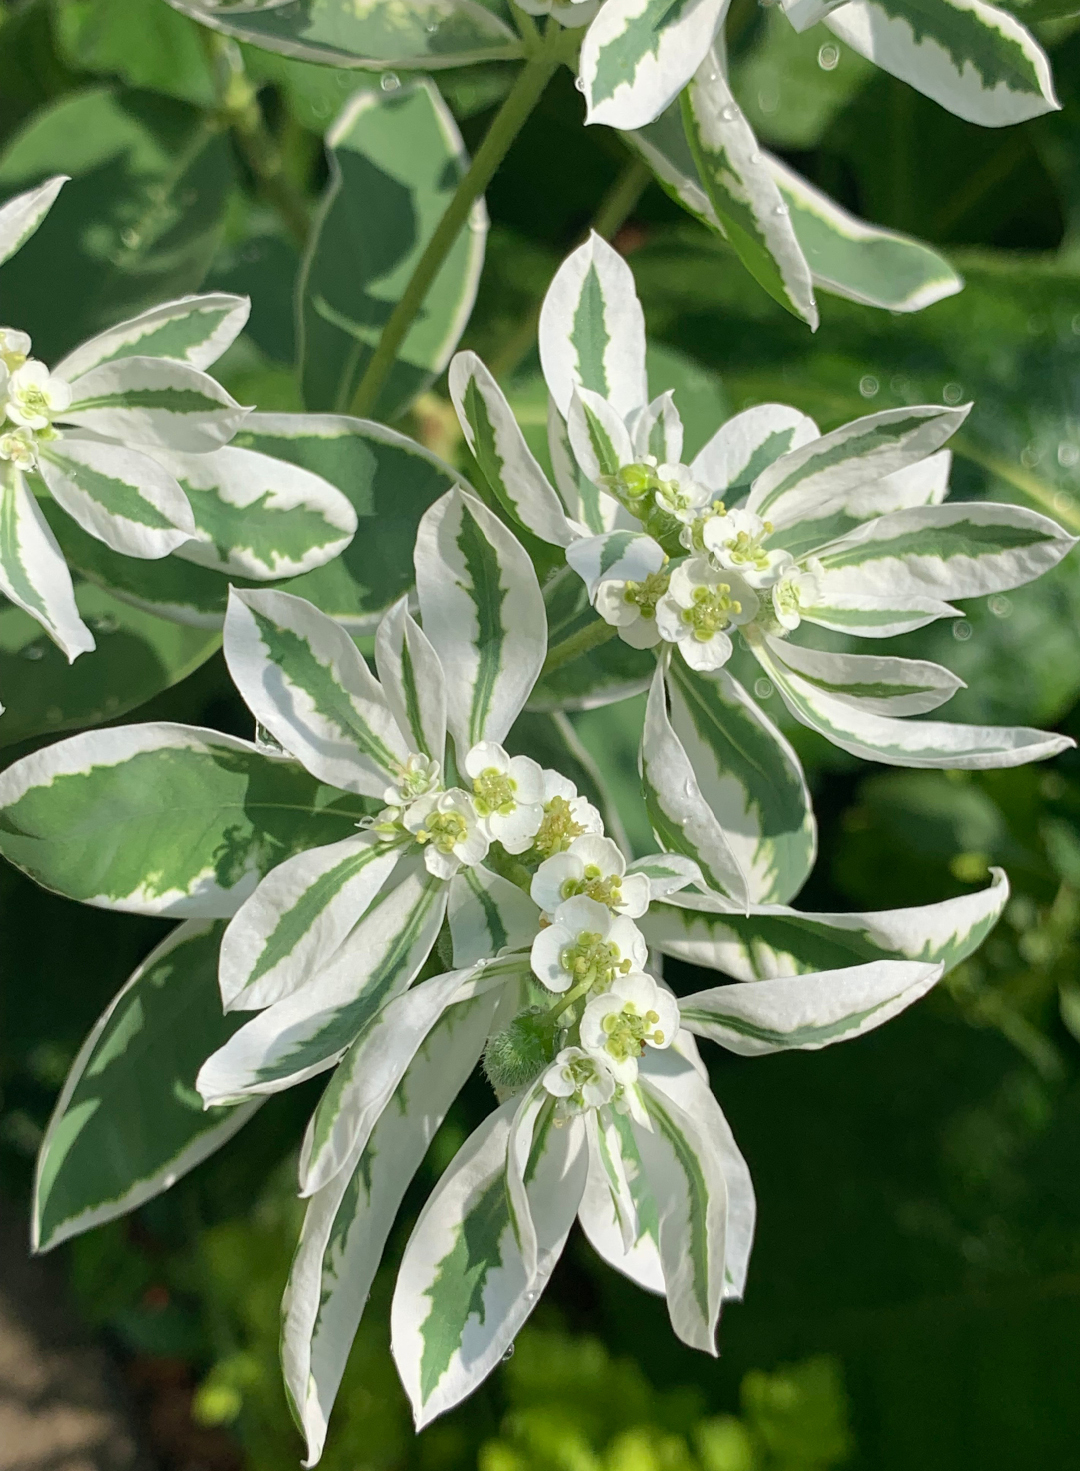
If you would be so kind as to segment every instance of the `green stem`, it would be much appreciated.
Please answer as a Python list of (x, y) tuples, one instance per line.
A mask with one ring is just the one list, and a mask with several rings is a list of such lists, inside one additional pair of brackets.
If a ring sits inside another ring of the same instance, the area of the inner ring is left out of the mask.
[(217, 88), (221, 120), (230, 128), (237, 146), (267, 201), (274, 207), (299, 250), (305, 249), (310, 229), (310, 220), (306, 201), (286, 174), (282, 153), (268, 127), (258, 100), (257, 89), (246, 73), (241, 52), (236, 43), (223, 36), (207, 31), (203, 34)]
[[(633, 211), (653, 176), (638, 154), (628, 158), (616, 179), (601, 201), (589, 229), (581, 239), (586, 239), (590, 230), (610, 241)], [(535, 342), (543, 302), (537, 300), (500, 349), (490, 359), (489, 366), (496, 379), (511, 375)]]
[(475, 201), (482, 195), (560, 63), (569, 55), (569, 46), (578, 44), (574, 33), (551, 21), (540, 48), (526, 61), (423, 252), (404, 291), (385, 326), (352, 401), (351, 413), (362, 418), (371, 414), (404, 339), (442, 265), (466, 223)]
[(1066, 492), (1056, 490), (1038, 477), (1010, 461), (983, 450), (963, 436), (957, 435), (951, 442), (951, 447), (957, 455), (981, 467), (1021, 492), (1048, 514), (1063, 521), (1072, 532), (1080, 532), (1080, 511), (1073, 497)]
[(616, 627), (598, 618), (574, 634), (552, 647), (549, 651), (541, 671), (542, 678), (585, 654), (612, 638), (617, 632)]

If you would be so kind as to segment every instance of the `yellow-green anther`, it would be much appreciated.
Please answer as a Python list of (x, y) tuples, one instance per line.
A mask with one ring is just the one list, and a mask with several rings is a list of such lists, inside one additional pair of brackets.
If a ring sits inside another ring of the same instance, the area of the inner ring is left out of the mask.
[(639, 582), (627, 581), (624, 588), (623, 597), (626, 602), (637, 606), (643, 619), (654, 619), (658, 602), (667, 590), (670, 579), (666, 572), (648, 573), (644, 580)]
[(741, 613), (742, 609), (740, 601), (730, 598), (730, 584), (722, 583), (712, 587), (700, 585), (693, 589), (693, 605), (682, 610), (680, 615), (683, 622), (692, 629), (694, 638), (702, 642), (707, 642), (727, 627), (732, 617)]
[(491, 766), (482, 772), (473, 781), (475, 807), (478, 813), (484, 817), (497, 813), (508, 815), (514, 811), (516, 804), (515, 796), (517, 785), (513, 778)]
[(558, 794), (545, 804), (544, 816), (534, 841), (535, 850), (547, 857), (566, 851), (575, 838), (584, 834), (586, 828), (574, 819), (569, 801)]
[(659, 1014), (651, 1009), (643, 1015), (638, 1014), (631, 1002), (622, 1011), (609, 1013), (602, 1022), (602, 1028), (607, 1037), (606, 1049), (615, 1060), (623, 1062), (631, 1058), (638, 1058), (643, 1054), (647, 1041), (656, 1046), (664, 1046), (664, 1033), (658, 1029)]

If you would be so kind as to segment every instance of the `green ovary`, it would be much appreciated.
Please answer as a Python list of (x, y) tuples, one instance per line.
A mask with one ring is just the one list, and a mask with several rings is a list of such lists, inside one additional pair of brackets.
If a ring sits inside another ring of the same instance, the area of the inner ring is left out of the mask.
[(565, 900), (582, 894), (601, 904), (616, 908), (622, 901), (621, 878), (617, 875), (603, 877), (599, 869), (594, 864), (585, 867), (583, 878), (579, 880), (567, 879), (560, 888), (560, 895)]
[(515, 798), (516, 784), (512, 778), (492, 767), (485, 769), (473, 782), (475, 806), (481, 816), (489, 816), (496, 813), (506, 816), (514, 811), (516, 804)]
[(604, 941), (598, 933), (580, 932), (575, 943), (563, 950), (560, 959), (561, 966), (572, 978), (574, 988), (602, 989), (611, 985), (617, 974), (629, 971), (631, 964), (630, 959), (621, 959), (621, 953), (617, 945)]
[(744, 531), (738, 532), (736, 536), (724, 544), (732, 561), (737, 565), (749, 565), (760, 571), (766, 571), (769, 565), (769, 554), (763, 549), (762, 542), (774, 530), (772, 522), (765, 521), (760, 532), (754, 535)]
[(426, 827), (416, 834), (420, 842), (431, 842), (437, 850), (445, 854), (451, 853), (456, 845), (467, 837), (467, 822), (458, 812), (450, 812), (433, 814)]
[(647, 1041), (662, 1047), (665, 1035), (655, 1026), (659, 1021), (659, 1014), (651, 1009), (642, 1016), (638, 1014), (631, 1004), (618, 1013), (612, 1013), (605, 1017), (602, 1026), (607, 1038), (604, 1049), (615, 1059), (621, 1062), (642, 1056)]
[(642, 582), (628, 581), (625, 586), (623, 597), (626, 602), (637, 606), (641, 617), (645, 619), (654, 619), (658, 602), (667, 590), (670, 578), (666, 573), (650, 573)]
[(681, 619), (691, 630), (695, 639), (701, 642), (707, 642), (727, 627), (733, 615), (738, 615), (742, 610), (741, 603), (730, 598), (730, 585), (721, 583), (714, 588), (703, 586), (695, 587), (692, 595), (693, 599), (691, 606), (682, 610)]

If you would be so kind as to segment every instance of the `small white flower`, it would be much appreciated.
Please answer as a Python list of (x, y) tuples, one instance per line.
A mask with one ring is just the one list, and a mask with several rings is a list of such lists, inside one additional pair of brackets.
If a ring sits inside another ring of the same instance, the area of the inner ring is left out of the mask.
[(561, 993), (573, 988), (606, 989), (617, 976), (642, 967), (647, 959), (647, 948), (641, 932), (631, 919), (613, 914), (607, 906), (581, 894), (565, 901), (555, 909), (552, 923), (540, 931), (533, 941), (530, 958), (533, 972), (548, 989)]
[(781, 549), (767, 550), (763, 544), (774, 529), (771, 523), (744, 509), (736, 508), (719, 517), (710, 518), (702, 528), (702, 541), (719, 566), (738, 572), (754, 588), (770, 587), (792, 563), (791, 554)]
[(648, 574), (643, 581), (605, 580), (598, 587), (595, 600), (596, 610), (605, 622), (618, 628), (620, 638), (634, 648), (649, 648), (659, 642), (661, 636), (656, 625), (656, 609), (659, 601), (667, 590), (669, 578), (665, 571)]
[(774, 614), (781, 627), (790, 632), (797, 628), (801, 621), (801, 608), (814, 605), (820, 595), (820, 581), (821, 563), (815, 558), (811, 558), (806, 570), (794, 565), (788, 568), (772, 588), (771, 593)]
[(544, 777), (542, 768), (531, 758), (523, 756), (510, 757), (499, 744), (484, 741), (474, 745), (465, 758), (464, 767), (473, 784), (473, 802), (491, 841), (499, 841), (510, 854), (522, 853), (531, 847), (544, 817)]
[(611, 1102), (616, 1092), (616, 1080), (604, 1057), (592, 1056), (579, 1047), (571, 1046), (561, 1050), (543, 1075), (542, 1082), (546, 1091), (561, 1102), (558, 1111), (563, 1116), (601, 1107)]
[(36, 442), (33, 433), (30, 429), (20, 427), (0, 433), (0, 460), (11, 462), (20, 470), (32, 470), (37, 460)]
[(0, 361), (9, 372), (14, 372), (23, 365), (31, 353), (31, 338), (26, 332), (8, 327), (0, 327)]
[(49, 428), (54, 416), (64, 411), (71, 404), (71, 389), (65, 381), (52, 376), (45, 364), (35, 360), (29, 360), (16, 369), (11, 375), (7, 388), (6, 415), (12, 423), (34, 430)]
[(758, 599), (752, 588), (735, 572), (715, 569), (706, 558), (690, 558), (674, 569), (668, 592), (657, 606), (657, 624), (663, 637), (669, 642), (677, 643), (688, 665), (698, 670), (711, 670), (722, 666), (732, 654), (732, 643), (726, 629), (750, 622), (758, 611)]
[(581, 1018), (580, 1035), (582, 1045), (591, 1055), (603, 1058), (620, 1083), (631, 1084), (637, 1079), (639, 1059), (647, 1046), (666, 1048), (674, 1041), (679, 1025), (679, 1010), (675, 997), (644, 972), (636, 971), (617, 977), (609, 991), (590, 1000)]
[(447, 791), (422, 797), (411, 805), (405, 814), (404, 825), (425, 848), (424, 855), (426, 867), (436, 877), (449, 879), (463, 866), (476, 866), (486, 857), (490, 842), (469, 794), (457, 787)]
[(534, 849), (546, 858), (565, 851), (577, 837), (587, 834), (603, 834), (604, 828), (600, 813), (587, 799), (579, 795), (574, 784), (559, 773), (549, 769), (543, 769), (543, 817), (533, 843)]
[(696, 520), (700, 513), (712, 498), (712, 492), (695, 480), (689, 467), (681, 464), (664, 464), (658, 466), (656, 473), (658, 484), (653, 494), (656, 506), (687, 526)]
[(625, 875), (626, 861), (618, 846), (606, 837), (590, 835), (574, 839), (567, 850), (545, 860), (533, 876), (530, 893), (533, 899), (546, 913), (553, 913), (562, 902), (582, 894), (632, 919), (643, 915), (648, 908), (650, 897), (649, 879), (643, 874)]
[(383, 794), (383, 800), (391, 807), (406, 807), (419, 798), (437, 790), (440, 784), (441, 768), (439, 761), (414, 752), (408, 758), (396, 783), (387, 787)]

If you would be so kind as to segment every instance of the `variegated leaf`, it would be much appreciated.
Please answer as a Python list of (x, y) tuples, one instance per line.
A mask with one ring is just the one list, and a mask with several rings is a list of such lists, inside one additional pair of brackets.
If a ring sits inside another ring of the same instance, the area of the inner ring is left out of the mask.
[(819, 437), (819, 431), (814, 421), (797, 410), (785, 405), (766, 403), (747, 409), (725, 422), (695, 457), (690, 468), (695, 478), (728, 503), (735, 504), (746, 495), (757, 476), (777, 459)]
[(102, 363), (71, 381), (72, 403), (62, 416), (65, 421), (130, 444), (191, 452), (207, 452), (218, 448), (232, 438), (248, 413), (212, 377), (185, 363), (166, 358), (129, 356)]
[(805, 519), (770, 536), (769, 545), (784, 548), (800, 559), (847, 535), (865, 522), (899, 510), (940, 504), (948, 494), (952, 452), (945, 449), (893, 473), (854, 488), (828, 514), (816, 519)]
[(632, 429), (634, 455), (638, 460), (650, 454), (660, 463), (678, 464), (682, 459), (684, 427), (674, 400), (674, 390), (667, 390), (635, 415), (631, 415), (628, 424)]
[(547, 442), (557, 491), (571, 519), (589, 532), (600, 534), (620, 524), (629, 524), (629, 516), (617, 500), (588, 479), (578, 464), (571, 445), (566, 423), (553, 398), (549, 394), (547, 421)]
[(185, 362), (195, 368), (205, 370), (217, 360), (244, 328), (250, 311), (248, 298), (222, 293), (187, 296), (156, 306), (89, 339), (63, 358), (53, 370), (62, 379), (70, 381), (102, 363), (129, 356), (162, 357)]
[(869, 522), (818, 551), (825, 574), (821, 581), (821, 600), (828, 603), (833, 593), (876, 597), (913, 596), (945, 599), (975, 597), (1010, 589), (1037, 578), (1057, 564), (1077, 542), (1053, 521), (1027, 508), (992, 502), (958, 502), (898, 510)]
[(398, 726), (413, 751), (443, 763), (446, 737), (446, 686), (442, 666), (431, 643), (407, 610), (407, 599), (403, 598), (389, 610), (380, 622), (376, 637), (375, 658), (384, 696)]
[(95, 649), (95, 638), (82, 619), (76, 606), (71, 576), (62, 553), (22, 473), (10, 465), (0, 476), (0, 592), (38, 621), (71, 662), (82, 653)]
[(578, 68), (588, 108), (586, 123), (600, 123), (620, 129), (640, 128), (658, 116), (683, 89), (707, 53), (728, 9), (727, 0), (607, 0), (585, 34)]
[(75, 1059), (57, 1103), (38, 1156), (32, 1226), (33, 1249), (46, 1251), (75, 1235), (127, 1213), (168, 1188), (227, 1141), (251, 1117), (258, 1101), (235, 1108), (205, 1111), (193, 1083), (201, 1060), (235, 1030), (236, 1022), (222, 1015), (215, 979), (222, 925), (211, 921), (190, 920), (176, 927), (136, 970), (94, 1026)]
[(294, 855), (270, 872), (232, 918), (222, 942), (218, 981), (225, 1010), (256, 1010), (270, 1005), (295, 992), (326, 965), (389, 878), (401, 855), (401, 842), (379, 841), (374, 835), (363, 831), (341, 841)]
[(942, 666), (926, 661), (877, 656), (835, 653), (803, 648), (786, 640), (769, 637), (767, 641), (772, 657), (807, 683), (859, 711), (897, 717), (926, 713), (941, 706), (959, 689), (965, 687), (964, 682)]
[(68, 181), (69, 176), (59, 175), (46, 181), (37, 187), (19, 194), (8, 200), (0, 209), (0, 264), (13, 256), (35, 232), (47, 214), (64, 184)]
[(450, 364), (449, 390), (465, 439), (488, 485), (511, 516), (545, 542), (565, 547), (576, 535), (559, 498), (529, 448), (510, 407), (493, 376), (474, 352), (459, 352)]
[(707, 804), (689, 758), (667, 715), (663, 660), (657, 667), (648, 698), (641, 748), (641, 773), (646, 806), (655, 838), (666, 851), (680, 853), (696, 862), (709, 886), (742, 903), (750, 903), (747, 876), (723, 826)]
[[(659, 1220), (655, 1197), (650, 1190), (629, 1116), (613, 1112), (602, 1123), (603, 1138), (590, 1143), (587, 1181), (579, 1211), (579, 1222), (590, 1244), (602, 1259), (645, 1290), (663, 1296), (665, 1289), (663, 1269), (659, 1252)], [(625, 1202), (621, 1194), (621, 1182), (614, 1184), (612, 1172), (620, 1167), (629, 1188), (630, 1202)], [(629, 1249), (625, 1245), (628, 1224), (632, 1215), (638, 1233)], [(617, 1143), (619, 1159), (610, 1169), (601, 1152), (601, 1147), (614, 1153)]]
[(683, 892), (664, 904), (655, 904), (640, 922), (650, 946), (688, 963), (722, 971), (742, 981), (823, 971), (885, 959), (941, 963), (947, 972), (975, 951), (995, 925), (1009, 896), (1009, 885), (1002, 870), (993, 870), (993, 882), (982, 890), (930, 905), (868, 913), (804, 913), (782, 906), (760, 906), (745, 914), (716, 896)]
[(504, 950), (519, 950), (531, 945), (539, 927), (540, 910), (529, 895), (516, 885), (481, 865), (461, 869), (451, 881), (448, 911), (455, 965), (461, 967), (499, 955)]
[(326, 966), (303, 987), (261, 1011), (205, 1062), (195, 1083), (207, 1104), (278, 1092), (332, 1067), (386, 1003), (408, 988), (431, 951), (445, 912), (447, 886), (414, 861), (398, 870), (404, 875), (392, 886), (384, 887)]
[(536, 1286), (529, 1285), (515, 1237), (506, 1194), (506, 1155), (509, 1130), (518, 1100), (511, 1100), (487, 1118), (464, 1145), (427, 1202), (408, 1243), (398, 1277), (391, 1317), (393, 1354), (419, 1430), (470, 1394), (498, 1363), (532, 1309), (563, 1248), (585, 1185), (586, 1156), (581, 1119), (572, 1119), (561, 1129), (548, 1128), (528, 1167), (527, 1190), (539, 1250)]
[(55, 501), (88, 533), (124, 555), (157, 560), (182, 546), (195, 532), (195, 523), (190, 506), (175, 476), (149, 456), (113, 443), (68, 431), (41, 447), (39, 471)]
[(636, 459), (630, 435), (622, 418), (603, 396), (585, 388), (575, 387), (571, 396), (567, 424), (569, 440), (578, 464), (588, 479), (599, 485)]
[(668, 676), (672, 726), (686, 753), (703, 798), (721, 826), (745, 876), (751, 903), (787, 902), (799, 891), (812, 869), (816, 854), (817, 832), (810, 795), (798, 757), (787, 740), (725, 668), (710, 674), (693, 671), (681, 659), (672, 661)]
[(319, 567), (337, 557), (350, 543), (358, 523), (353, 505), (336, 487), (304, 468), (257, 452), (229, 445), (208, 454), (188, 455), (157, 450), (153, 457), (178, 480), (194, 515), (192, 538), (178, 548), (180, 557), (218, 571), (258, 580), (295, 577)]
[(852, 49), (964, 119), (985, 126), (998, 127), (1020, 122), (1058, 108), (1049, 60), (1030, 32), (1009, 11), (974, 0), (941, 0), (931, 7), (914, 0), (851, 0), (825, 17), (825, 24)]
[(634, 1132), (648, 1183), (657, 1205), (660, 1254), (671, 1326), (679, 1338), (692, 1347), (716, 1355), (715, 1334), (723, 1298), (726, 1253), (727, 1193), (722, 1162), (705, 1126), (644, 1077), (642, 1083), (651, 1129), (634, 1124)]
[(380, 798), (400, 769), (409, 751), (380, 688), (350, 638), (335, 622), (303, 599), (278, 591), (234, 590), (230, 592), (224, 647), (230, 674), (256, 719), (313, 774), (341, 789)]
[(1048, 758), (1076, 744), (1068, 737), (1025, 727), (972, 726), (934, 721), (909, 721), (864, 711), (821, 689), (777, 661), (760, 642), (755, 642), (753, 651), (776, 686), (787, 708), (797, 720), (855, 756), (896, 766), (974, 770), (1006, 768)]
[(581, 386), (602, 396), (624, 418), (647, 404), (644, 319), (630, 267), (600, 236), (594, 234), (563, 261), (544, 298), (539, 325), (539, 350), (542, 368), (551, 396), (564, 420), (569, 411), (573, 388)]
[(357, 800), (321, 787), (306, 771), (290, 762), (272, 759), (251, 743), (208, 730), (165, 722), (87, 731), (31, 754), (0, 773), (0, 852), (45, 888), (96, 907), (176, 917), (227, 917), (233, 914), (264, 873), (293, 853), (349, 835), (364, 812)]
[(682, 1028), (673, 1045), (665, 1050), (648, 1049), (639, 1066), (651, 1089), (665, 1095), (673, 1101), (702, 1128), (718, 1158), (725, 1182), (727, 1199), (723, 1300), (740, 1300), (744, 1294), (756, 1222), (756, 1200), (750, 1171), (710, 1085), (708, 1073), (701, 1059), (694, 1036)]
[(584, 580), (591, 601), (603, 581), (610, 580), (643, 581), (652, 573), (659, 571), (666, 559), (663, 549), (653, 538), (637, 530), (618, 529), (593, 537), (582, 538), (571, 543), (566, 552), (567, 564)]
[(626, 874), (643, 873), (649, 879), (650, 900), (660, 899), (689, 886), (704, 887), (704, 882), (699, 867), (694, 860), (677, 853), (658, 853), (633, 860), (627, 866)]
[(474, 0), (416, 0), (405, 8), (391, 0), (372, 0), (369, 4), (344, 8), (335, 0), (265, 0), (260, 4), (217, 5), (211, 0), (168, 0), (176, 10), (198, 22), (247, 44), (292, 58), (338, 68), (359, 68), (374, 70), (419, 68), (426, 71), (521, 56), (521, 44), (506, 22)]
[(681, 1023), (692, 1032), (744, 1056), (757, 1056), (784, 1050), (816, 1050), (835, 1042), (852, 1039), (886, 1022), (924, 995), (943, 974), (943, 965), (912, 961), (880, 960), (836, 970), (767, 979), (724, 986), (680, 998)]
[(473, 744), (483, 740), (501, 742), (522, 708), (542, 667), (547, 645), (546, 615), (537, 577), (527, 553), (510, 531), (481, 503), (462, 490), (450, 491), (425, 513), (418, 531), (415, 552), (417, 590), (425, 633), (438, 654), (446, 675), (448, 724), (462, 760)]
[(874, 597), (849, 594), (819, 594), (817, 602), (805, 605), (800, 601), (799, 612), (803, 619), (834, 631), (860, 637), (887, 638), (916, 630), (940, 618), (962, 616), (962, 611), (945, 602), (926, 596), (892, 596)]
[(391, 1001), (378, 1011), (335, 1068), (308, 1126), (300, 1156), (299, 1177), (302, 1197), (316, 1194), (365, 1149), (374, 1128), (422, 1044), (448, 1008), (470, 972), (460, 969), (424, 981)]
[(685, 130), (697, 169), (725, 237), (750, 273), (776, 301), (816, 330), (819, 318), (813, 291), (811, 272), (793, 228), (788, 207), (760, 151), (752, 130), (735, 102), (715, 52), (709, 52), (681, 97)]
[(851, 491), (917, 462), (936, 451), (959, 428), (971, 406), (949, 409), (931, 405), (889, 410), (855, 420), (777, 459), (757, 477), (747, 503), (748, 509), (771, 521), (776, 528), (791, 526), (804, 519), (819, 518), (844, 503)]
[(313, 1196), (309, 1204), (283, 1302), (282, 1359), (286, 1389), (307, 1442), (308, 1466), (321, 1456), (329, 1416), (382, 1253), (403, 1196), (449, 1106), (479, 1059), (494, 1011), (495, 995), (489, 993), (448, 1008), (417, 1052), (362, 1150)]

